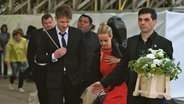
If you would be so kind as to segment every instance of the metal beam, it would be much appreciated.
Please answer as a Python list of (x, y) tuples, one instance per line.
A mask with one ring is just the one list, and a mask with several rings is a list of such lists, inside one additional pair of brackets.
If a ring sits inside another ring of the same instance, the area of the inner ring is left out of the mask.
[(137, 4), (136, 8), (138, 8), (144, 4), (144, 3), (148, 1), (146, 0), (140, 0)]
[(116, 2), (116, 0), (110, 0), (109, 2), (105, 4), (103, 9), (105, 9), (109, 8), (112, 4)]
[(9, 0), (9, 5), (8, 3), (9, 11), (8, 11), (10, 15), (12, 12), (12, 7), (13, 7), (12, 3), (13, 5), (12, 0)]
[(84, 0), (83, 2), (79, 4), (76, 8), (76, 10), (78, 10), (85, 6), (86, 4), (90, 2), (90, 0)]
[(24, 2), (19, 6), (20, 7), (15, 8), (13, 12), (12, 11), (13, 14), (20, 10), (22, 7), (28, 4), (29, 0), (28, 0)]
[(62, 0), (61, 2), (57, 3), (58, 4), (54, 6), (54, 8), (50, 11), (53, 12), (54, 12), (58, 6), (59, 7), (61, 5), (62, 5), (69, 0)]
[(28, 0), (28, 2), (27, 13), (30, 14), (31, 12), (30, 13), (31, 9), (31, 0)]
[(49, 1), (47, 0), (43, 0), (42, 2), (37, 5), (31, 10), (32, 12), (36, 10), (38, 10), (38, 8), (39, 8), (44, 4)]
[(153, 7), (154, 3), (155, 5), (155, 0), (151, 0), (151, 2), (149, 6), (149, 7)]
[(176, 5), (181, 5), (182, 3), (183, 2), (184, 2), (183, 0), (176, 0)]
[(121, 10), (121, 12), (124, 8), (127, 1), (128, 0), (123, 0), (122, 6), (121, 4), (119, 10)]
[(166, 0), (159, 0), (159, 2), (154, 6), (157, 8), (161, 6)]
[[(165, 8), (171, 7), (172, 8), (171, 11), (176, 8), (184, 6), (184, 0), (35, 0), (36, 2), (36, 3), (31, 0), (0, 0), (3, 1), (3, 6), (4, 4), (7, 8), (7, 12), (4, 14), (14, 14), (16, 13), (21, 14), (26, 13), (30, 14), (35, 12), (34, 11), (35, 9), (37, 13), (41, 13), (42, 12), (41, 10), (47, 11), (53, 13), (57, 7), (64, 4), (68, 4), (72, 6), (70, 7), (73, 7), (73, 10), (78, 11), (92, 11), (97, 12), (95, 11), (111, 10), (109, 9), (116, 10), (125, 10), (137, 11), (138, 8), (146, 6), (146, 7)], [(21, 4), (14, 6), (16, 1), (17, 1)], [(0, 11), (2, 9), (4, 9), (0, 7)], [(35, 4), (37, 5), (32, 5)], [(1, 12), (0, 14), (2, 14)]]
[(72, 5), (74, 10), (76, 9), (76, 5), (77, 1), (76, 3), (77, 0), (72, 0)]
[(51, 5), (51, 0), (48, 0), (48, 10), (50, 13), (51, 9), (52, 3)]
[(96, 12), (98, 9), (98, 0), (95, 0), (94, 5), (94, 11)]
[(132, 0), (132, 9), (133, 11), (137, 8), (136, 7), (137, 0)]

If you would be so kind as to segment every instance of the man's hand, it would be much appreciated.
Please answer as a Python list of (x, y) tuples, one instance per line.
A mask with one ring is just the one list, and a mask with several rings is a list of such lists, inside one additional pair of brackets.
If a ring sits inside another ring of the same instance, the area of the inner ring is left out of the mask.
[(121, 59), (114, 56), (106, 56), (105, 58), (107, 63), (110, 64), (119, 63)]
[(91, 85), (93, 88), (92, 89), (92, 93), (96, 94), (94, 95), (99, 95), (102, 90), (104, 89), (101, 83), (100, 82), (99, 80), (98, 82), (96, 82)]
[(57, 49), (54, 53), (54, 57), (57, 59), (65, 55), (67, 51), (67, 49), (63, 47), (59, 49)]

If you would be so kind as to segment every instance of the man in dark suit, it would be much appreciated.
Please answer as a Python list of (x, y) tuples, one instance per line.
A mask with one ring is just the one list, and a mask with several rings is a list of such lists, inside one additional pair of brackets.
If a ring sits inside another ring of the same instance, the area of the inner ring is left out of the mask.
[(65, 104), (79, 104), (80, 102), (80, 85), (82, 80), (84, 79), (83, 76), (85, 72), (85, 57), (85, 51), (84, 38), (82, 33), (79, 29), (69, 26), (70, 21), (72, 18), (72, 9), (67, 5), (63, 5), (59, 7), (58, 7), (55, 12), (55, 19), (57, 23), (57, 25), (53, 28), (47, 31), (45, 31), (45, 34), (41, 35), (41, 37), (42, 41), (39, 41), (39, 48), (37, 52), (36, 59), (37, 63), (47, 63), (46, 69), (48, 70), (47, 77), (47, 87), (49, 99), (49, 104), (63, 104), (63, 97), (64, 99)]
[(98, 53), (99, 52), (97, 52), (100, 47), (101, 47), (97, 34), (95, 32), (91, 31), (92, 23), (93, 22), (91, 17), (85, 14), (82, 14), (79, 18), (77, 26), (80, 30), (82, 30), (84, 36), (86, 49), (87, 64), (86, 73), (86, 79), (84, 83), (82, 84), (84, 85), (82, 89), (82, 91), (88, 86), (96, 81), (100, 80), (101, 76), (102, 77), (99, 71), (99, 65), (94, 64), (92, 63), (97, 63), (97, 59), (95, 58)]
[(161, 100), (162, 99), (153, 99), (147, 98), (140, 96), (133, 96), (133, 91), (134, 91), (137, 78), (137, 73), (135, 72), (130, 72), (128, 68), (128, 62), (131, 60), (136, 60), (144, 53), (150, 48), (157, 49), (162, 49), (167, 53), (170, 58), (172, 58), (173, 51), (172, 42), (169, 40), (165, 38), (158, 35), (154, 30), (154, 26), (156, 25), (157, 21), (157, 15), (155, 10), (151, 8), (143, 8), (139, 11), (138, 16), (138, 24), (141, 31), (142, 32), (138, 35), (131, 37), (127, 40), (127, 46), (125, 54), (125, 55), (124, 59), (123, 57), (119, 65), (104, 79), (98, 82), (93, 83), (94, 89), (92, 90), (98, 92), (102, 89), (107, 87), (113, 83), (114, 82), (116, 82), (117, 85), (123, 83), (121, 82), (127, 81), (128, 87), (128, 104), (160, 104)]
[(34, 59), (36, 52), (37, 49), (39, 49), (38, 45), (38, 41), (42, 41), (43, 40), (39, 40), (39, 36), (44, 33), (45, 30), (48, 30), (54, 27), (54, 23), (53, 19), (51, 15), (46, 13), (42, 16), (41, 21), (43, 28), (39, 29), (34, 32), (31, 33), (28, 45), (28, 52), (27, 56), (29, 65), (28, 72), (32, 72), (33, 74), (34, 79), (38, 93), (38, 96), (40, 104), (48, 104), (48, 97), (46, 85), (46, 79), (47, 71), (45, 67), (46, 67), (46, 64), (39, 64), (35, 63)]

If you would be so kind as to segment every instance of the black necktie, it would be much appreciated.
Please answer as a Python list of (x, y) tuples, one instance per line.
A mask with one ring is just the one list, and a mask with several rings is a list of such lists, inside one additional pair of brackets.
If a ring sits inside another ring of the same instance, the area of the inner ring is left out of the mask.
[(61, 34), (63, 33), (59, 33), (62, 37), (61, 41), (62, 39), (62, 43), (63, 47), (67, 48), (66, 47), (66, 42), (64, 38), (64, 35), (67, 33), (65, 32), (66, 33)]

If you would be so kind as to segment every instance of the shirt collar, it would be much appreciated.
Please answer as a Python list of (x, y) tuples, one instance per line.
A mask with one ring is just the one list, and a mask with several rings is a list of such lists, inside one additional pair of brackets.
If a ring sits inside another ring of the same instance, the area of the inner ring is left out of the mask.
[[(154, 31), (147, 40), (147, 41), (151, 41), (149, 40), (153, 41), (157, 35), (158, 34)], [(141, 34), (140, 33), (139, 39), (142, 40)]]
[(155, 31), (154, 31), (148, 39), (152, 40), (152, 42), (155, 38), (157, 34)]
[[(63, 34), (59, 29), (57, 25), (56, 26), (56, 30), (57, 34), (62, 33)], [(66, 36), (68, 34), (68, 30), (69, 28), (68, 26), (64, 33), (66, 32)]]

